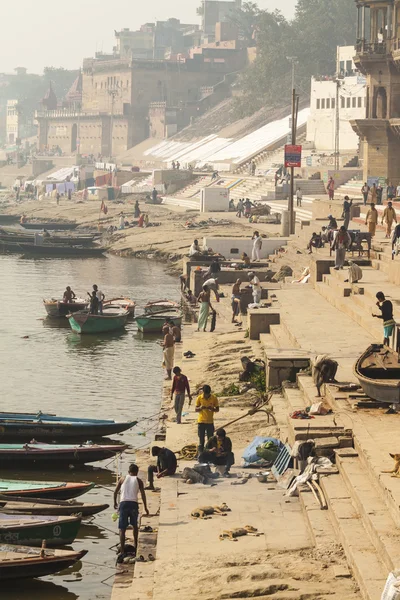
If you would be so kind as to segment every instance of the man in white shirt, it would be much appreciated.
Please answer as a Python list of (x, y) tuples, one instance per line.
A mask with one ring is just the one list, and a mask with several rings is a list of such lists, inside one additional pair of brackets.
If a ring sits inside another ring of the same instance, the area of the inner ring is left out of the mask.
[(201, 250), (197, 239), (196, 238), (190, 247), (189, 253), (189, 257), (192, 257), (201, 254)]
[(219, 286), (218, 279), (216, 278), (211, 278), (206, 281), (205, 280), (204, 286), (206, 286), (214, 292), (215, 296), (217, 302), (219, 302), (219, 296), (218, 292)]
[(248, 272), (248, 276), (250, 280), (250, 284), (252, 285), (253, 293), (253, 300), (255, 304), (259, 304), (261, 300), (262, 290), (259, 278), (252, 272)]
[(396, 189), (396, 196), (397, 198), (400, 197), (400, 184), (399, 184)]
[[(130, 464), (127, 476), (120, 478), (114, 492), (114, 508), (119, 510), (120, 551), (120, 557), (124, 557), (125, 549), (126, 530), (130, 524), (133, 528), (134, 538), (134, 547), (137, 548), (138, 540), (138, 517), (139, 511), (138, 496), (140, 492), (146, 516), (149, 515), (143, 481), (138, 476), (139, 469), (137, 465)], [(118, 507), (117, 498), (120, 491), (120, 502)]]
[(260, 258), (260, 253), (262, 246), (262, 239), (258, 231), (255, 231), (252, 238), (253, 242), (252, 257), (252, 262), (258, 261), (262, 260)]

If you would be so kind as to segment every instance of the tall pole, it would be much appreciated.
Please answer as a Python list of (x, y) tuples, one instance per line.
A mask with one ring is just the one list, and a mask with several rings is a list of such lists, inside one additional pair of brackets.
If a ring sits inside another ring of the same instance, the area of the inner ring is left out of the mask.
[[(291, 235), (295, 233), (294, 212), (294, 167), (290, 167), (290, 182), (289, 209), (289, 234)], [(292, 145), (295, 145), (296, 141), (296, 95), (294, 87), (292, 90), (292, 124), (291, 141)]]
[(339, 151), (340, 143), (340, 122), (339, 101), (340, 80), (337, 76), (336, 83), (336, 102), (335, 125), (335, 171), (339, 171), (339, 157), (340, 149)]

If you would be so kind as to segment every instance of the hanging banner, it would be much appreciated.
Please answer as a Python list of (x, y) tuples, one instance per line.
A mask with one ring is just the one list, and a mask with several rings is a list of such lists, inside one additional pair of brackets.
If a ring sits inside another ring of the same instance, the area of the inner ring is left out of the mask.
[(285, 167), (301, 167), (301, 161), (302, 145), (285, 145)]

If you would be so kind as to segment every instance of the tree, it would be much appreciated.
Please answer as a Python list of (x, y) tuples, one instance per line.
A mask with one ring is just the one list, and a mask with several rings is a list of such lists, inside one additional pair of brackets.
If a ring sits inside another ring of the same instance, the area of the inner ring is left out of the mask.
[[(300, 90), (303, 97), (309, 94), (311, 76), (334, 75), (336, 70), (336, 46), (355, 44), (356, 6), (348, 0), (298, 0), (294, 19), (288, 22), (280, 12), (258, 11), (255, 33), (257, 57), (253, 64), (244, 72), (239, 81), (242, 95), (236, 102), (237, 114), (243, 116), (254, 112), (266, 104), (274, 106), (282, 104), (282, 98), (288, 98), (289, 103), (291, 79), (291, 64), (287, 56), (297, 56), (296, 75), (296, 88)], [(257, 11), (253, 4), (252, 11)]]
[(260, 16), (261, 12), (256, 3), (252, 2), (246, 2), (239, 8), (234, 8), (228, 18), (229, 22), (236, 26), (238, 31), (239, 37), (247, 47), (253, 46), (254, 42), (253, 38), (259, 16)]

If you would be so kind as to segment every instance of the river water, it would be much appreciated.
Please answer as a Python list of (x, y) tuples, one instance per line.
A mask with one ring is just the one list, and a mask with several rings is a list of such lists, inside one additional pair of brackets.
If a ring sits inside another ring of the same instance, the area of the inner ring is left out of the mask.
[[(134, 299), (140, 309), (147, 301), (162, 298), (179, 299), (177, 280), (165, 274), (163, 265), (151, 262), (110, 256), (102, 259), (33, 259), (0, 254), (0, 362), (2, 411), (52, 412), (61, 415), (132, 420), (150, 417), (159, 411), (163, 372), (161, 367), (162, 353), (156, 336), (146, 337), (138, 332), (134, 323), (129, 323), (125, 332), (98, 336), (80, 336), (71, 331), (66, 322), (64, 327), (46, 318), (42, 298), (60, 297), (68, 284), (78, 296), (84, 297), (95, 282), (108, 298), (125, 295)], [(94, 518), (93, 523), (82, 526), (78, 538), (72, 547), (77, 550), (85, 549), (89, 551), (81, 563), (64, 573), (34, 581), (28, 580), (2, 588), (0, 596), (12, 600), (110, 600), (113, 577), (101, 582), (114, 574), (115, 552), (109, 548), (118, 542), (117, 525), (112, 520), (112, 490), (115, 484), (116, 463), (107, 461), (83, 469), (25, 473), (0, 470), (0, 477), (64, 481), (94, 481), (101, 486), (78, 499), (87, 502), (108, 502), (110, 508)], [(137, 447), (145, 445), (151, 438), (156, 421), (144, 421), (129, 432), (115, 438)], [(119, 463), (119, 469), (125, 472), (134, 455), (126, 454)]]

